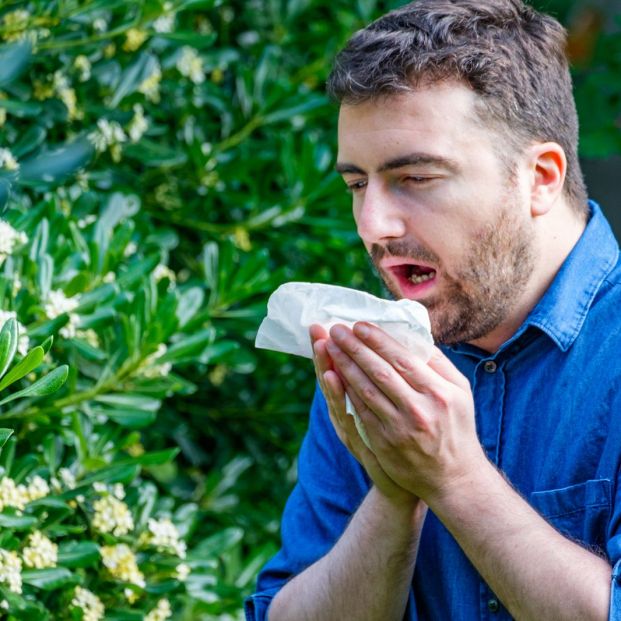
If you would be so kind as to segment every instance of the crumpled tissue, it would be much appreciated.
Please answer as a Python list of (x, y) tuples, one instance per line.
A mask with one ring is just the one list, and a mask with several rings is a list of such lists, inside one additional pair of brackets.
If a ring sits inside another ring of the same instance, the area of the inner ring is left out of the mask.
[[(433, 342), (427, 310), (420, 303), (405, 299), (391, 301), (378, 298), (368, 293), (338, 286), (313, 283), (292, 282), (281, 285), (268, 299), (268, 314), (259, 327), (255, 342), (256, 347), (312, 358), (313, 354), (308, 329), (313, 324), (320, 324), (327, 330), (333, 325), (342, 324), (351, 327), (358, 321), (366, 321), (379, 327), (409, 350), (415, 356), (426, 361), (430, 358), (433, 348)], [(368, 439), (361, 422), (348, 396), (346, 396), (346, 413), (353, 415), (358, 430), (365, 444), (370, 448)]]

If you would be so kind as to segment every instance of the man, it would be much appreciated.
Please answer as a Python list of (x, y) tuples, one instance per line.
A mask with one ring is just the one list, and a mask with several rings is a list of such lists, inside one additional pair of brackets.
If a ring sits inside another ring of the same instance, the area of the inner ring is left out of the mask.
[[(621, 494), (618, 483), (621, 458), (621, 334), (618, 317), (621, 294), (618, 246), (597, 204), (588, 203), (577, 158), (577, 122), (564, 48), (566, 35), (559, 23), (516, 0), (420, 0), (391, 13), (354, 35), (337, 59), (328, 88), (340, 104), (338, 169), (352, 193), (354, 218), (360, 235), (386, 285), (395, 296), (418, 300), (428, 308), (434, 337), (441, 346), (426, 365), (372, 325), (311, 329), (319, 386), (299, 461), (299, 480), (282, 518), (283, 548), (260, 574), (257, 593), (245, 604), (248, 619), (279, 621), (532, 619), (539, 621), (621, 619)], [(351, 397), (369, 437), (371, 449), (365, 447), (344, 407), (345, 392)]]

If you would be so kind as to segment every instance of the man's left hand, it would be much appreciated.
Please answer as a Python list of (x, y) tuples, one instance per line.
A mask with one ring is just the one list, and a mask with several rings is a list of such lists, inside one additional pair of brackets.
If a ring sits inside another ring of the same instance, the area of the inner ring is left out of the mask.
[(367, 432), (372, 449), (383, 469), (399, 485), (428, 502), (467, 481), (482, 465), (489, 466), (476, 434), (473, 400), (469, 382), (436, 347), (430, 361), (425, 363), (416, 358), (401, 345), (376, 326), (359, 321), (352, 330), (342, 325), (333, 326), (326, 346), (336, 371), (341, 378)]

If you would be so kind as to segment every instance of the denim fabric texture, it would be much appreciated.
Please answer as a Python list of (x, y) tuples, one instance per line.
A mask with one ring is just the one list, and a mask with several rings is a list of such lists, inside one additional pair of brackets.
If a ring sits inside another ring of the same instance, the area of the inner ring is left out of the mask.
[[(486, 454), (530, 504), (560, 532), (609, 558), (613, 588), (609, 619), (621, 621), (621, 490), (619, 484), (621, 456), (621, 277), (618, 244), (598, 205), (590, 202), (591, 214), (587, 228), (556, 276), (549, 289), (514, 336), (492, 355), (467, 344), (444, 349), (456, 366), (469, 378), (474, 394), (477, 431)], [(300, 452), (297, 483), (287, 503), (282, 522), (282, 548), (260, 573), (256, 593), (244, 602), (247, 620), (264, 621), (270, 601), (286, 581), (330, 551), (371, 486), (366, 473), (340, 442), (331, 425), (323, 396), (317, 391), (312, 405), (309, 427)], [(430, 511), (424, 525), (409, 604), (404, 619), (423, 621), (507, 620), (511, 618), (439, 520)]]

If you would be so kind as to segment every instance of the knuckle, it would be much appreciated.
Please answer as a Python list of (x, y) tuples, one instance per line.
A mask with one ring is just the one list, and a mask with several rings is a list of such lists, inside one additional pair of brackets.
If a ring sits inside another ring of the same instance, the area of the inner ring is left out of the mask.
[(387, 383), (391, 380), (391, 375), (388, 369), (384, 368), (378, 368), (373, 371), (371, 375), (375, 378), (374, 379), (383, 384)]
[(369, 385), (367, 385), (361, 388), (361, 395), (363, 400), (369, 402), (367, 401), (371, 401), (375, 398), (376, 394), (376, 391), (374, 387)]

